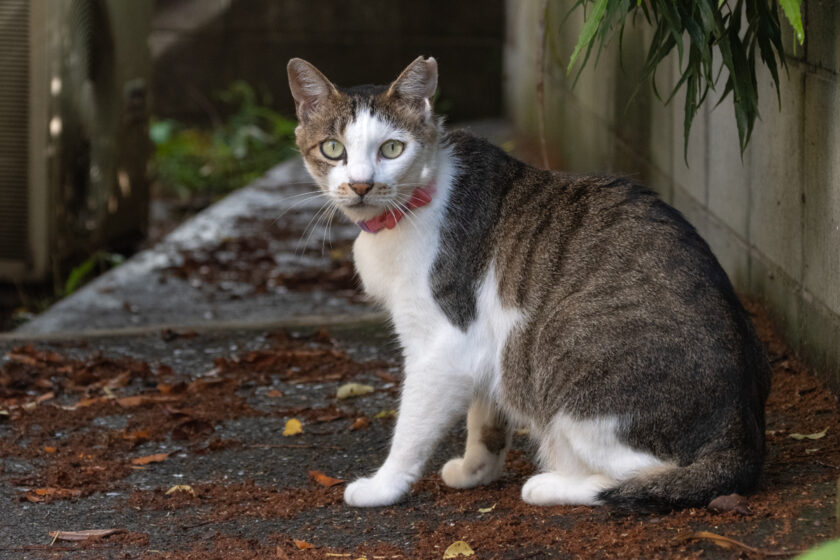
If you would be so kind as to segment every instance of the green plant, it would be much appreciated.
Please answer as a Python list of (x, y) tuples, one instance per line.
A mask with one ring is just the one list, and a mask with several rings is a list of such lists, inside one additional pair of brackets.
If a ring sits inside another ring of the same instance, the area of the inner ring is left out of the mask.
[[(715, 69), (716, 56), (728, 72), (719, 102), (732, 92), (741, 152), (747, 147), (758, 112), (756, 70), (758, 58), (768, 67), (779, 97), (779, 66), (786, 68), (776, 0), (577, 0), (572, 8), (591, 6), (568, 66), (569, 74), (583, 53), (580, 69), (585, 66), (596, 44), (598, 55), (617, 30), (620, 35), (628, 18), (641, 12), (654, 29), (641, 80), (651, 80), (657, 98), (662, 99), (655, 85), (656, 68), (676, 47), (682, 73), (675, 87), (665, 100), (666, 104), (681, 87), (685, 87), (684, 136), (686, 150), (692, 120), (711, 89), (715, 91), (722, 72)], [(778, 0), (800, 43), (804, 41), (804, 31), (800, 14), (802, 0)]]
[(153, 164), (159, 186), (163, 194), (190, 200), (196, 194), (222, 195), (243, 186), (260, 176), (271, 167), (294, 153), (294, 130), (296, 123), (267, 107), (271, 99), (267, 96), (259, 96), (246, 82), (237, 81), (217, 95), (218, 100), (231, 109), (230, 116), (209, 128), (190, 127), (171, 119), (153, 121), (150, 127), (150, 135), (155, 148)]
[(122, 255), (103, 251), (98, 251), (71, 270), (65, 282), (63, 295), (67, 296), (73, 293), (93, 276), (95, 277), (113, 267), (123, 263), (125, 259)]

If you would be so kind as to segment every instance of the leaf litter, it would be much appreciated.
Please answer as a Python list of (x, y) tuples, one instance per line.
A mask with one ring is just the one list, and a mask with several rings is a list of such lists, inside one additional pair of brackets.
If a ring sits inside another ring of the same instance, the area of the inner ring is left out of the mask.
[[(450, 544), (464, 540), (482, 558), (544, 558), (546, 550), (564, 556), (615, 558), (730, 557), (712, 538), (695, 537), (703, 531), (736, 541), (765, 554), (790, 554), (830, 535), (835, 483), (840, 463), (840, 436), (830, 429), (820, 439), (820, 448), (809, 455), (790, 434), (816, 434), (840, 421), (836, 399), (773, 335), (765, 318), (759, 313), (756, 326), (768, 345), (774, 369), (774, 385), (768, 404), (768, 460), (758, 492), (717, 508), (689, 509), (663, 516), (618, 515), (607, 508), (568, 507), (536, 508), (522, 503), (519, 494), (522, 482), (535, 471), (527, 453), (516, 448), (509, 453), (505, 476), (486, 487), (469, 490), (449, 490), (433, 472), (414, 486), (414, 497), (404, 504), (371, 512), (359, 511), (360, 519), (344, 529), (329, 523), (346, 515), (341, 485), (329, 487), (311, 483), (284, 488), (227, 480), (190, 481), (193, 492), (171, 491), (172, 485), (130, 492), (126, 505), (133, 511), (178, 510), (178, 523), (223, 524), (245, 519), (295, 519), (297, 540), (318, 544), (318, 550), (298, 549), (290, 536), (274, 534), (258, 540), (211, 530), (209, 536), (167, 552), (166, 558), (322, 558), (326, 555), (354, 558), (441, 558)], [(197, 418), (215, 427), (221, 419), (259, 415), (276, 418), (279, 432), (283, 418), (296, 417), (312, 425), (318, 417), (329, 423), (346, 418), (340, 433), (350, 434), (354, 418), (375, 417), (379, 399), (362, 412), (334, 404), (324, 407), (284, 407), (289, 397), (277, 398), (269, 410), (252, 409), (242, 397), (243, 391), (259, 396), (258, 387), (275, 387), (278, 380), (291, 383), (340, 382), (381, 366), (351, 364), (338, 377), (336, 368), (304, 364), (300, 349), (322, 348), (324, 361), (337, 359), (331, 338), (301, 343), (282, 333), (274, 343), (280, 346), (220, 359), (205, 381), (193, 384), (161, 367), (147, 366), (149, 374), (141, 384), (135, 377), (125, 386), (112, 389), (118, 398), (139, 394), (185, 395), (177, 402), (146, 402), (125, 409), (103, 395), (102, 389), (89, 390), (37, 374), (25, 395), (0, 393), (0, 406), (13, 416), (5, 426), (15, 435), (0, 441), (2, 455), (46, 458), (94, 475), (105, 482), (99, 485), (86, 476), (42, 468), (40, 473), (13, 477), (18, 483), (28, 478), (31, 488), (67, 488), (83, 495), (64, 498), (44, 496), (44, 505), (52, 499), (83, 499), (88, 492), (110, 490), (124, 474), (110, 472), (126, 466), (138, 441), (151, 443), (169, 441), (176, 426)], [(189, 460), (202, 460), (197, 455), (231, 448), (231, 444), (201, 429), (183, 442)], [(331, 547), (345, 530), (355, 533), (392, 525), (411, 529), (396, 537), (374, 537), (345, 549)], [(129, 417), (128, 425), (94, 435), (75, 433), (99, 416), (116, 413)], [(318, 464), (288, 464), (298, 470), (297, 485), (315, 465), (344, 477), (348, 463), (326, 455)], [(42, 357), (16, 362), (15, 368), (66, 367), (54, 354), (52, 362)], [(319, 457), (318, 433), (301, 434), (292, 446), (313, 448), (311, 457)], [(59, 407), (74, 397), (103, 399), (69, 413)], [(24, 414), (20, 404), (51, 390), (56, 396)], [(357, 432), (340, 451), (354, 457), (353, 437), (371, 437), (375, 434)], [(277, 355), (285, 353), (297, 361), (295, 367), (284, 367)], [(382, 430), (379, 441), (388, 442), (387, 427), (374, 423), (367, 430)], [(70, 436), (57, 443), (52, 426), (60, 426)], [(0, 369), (0, 379), (7, 381), (8, 360)], [(44, 445), (56, 447), (57, 453), (44, 454)], [(479, 513), (494, 503), (493, 516)], [(516, 447), (524, 446), (526, 437), (517, 435)], [(351, 467), (353, 476), (366, 470), (358, 465)], [(10, 391), (10, 385), (0, 381), (0, 391)], [(29, 429), (36, 423), (43, 423), (45, 430)], [(28, 447), (16, 444), (28, 437)]]

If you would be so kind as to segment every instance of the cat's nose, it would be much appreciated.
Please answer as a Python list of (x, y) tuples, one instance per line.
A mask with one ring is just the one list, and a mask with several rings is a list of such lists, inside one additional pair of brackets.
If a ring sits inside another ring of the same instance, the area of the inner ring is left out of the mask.
[(350, 188), (358, 195), (362, 197), (372, 190), (373, 187), (373, 183), (366, 183), (359, 182), (350, 184)]

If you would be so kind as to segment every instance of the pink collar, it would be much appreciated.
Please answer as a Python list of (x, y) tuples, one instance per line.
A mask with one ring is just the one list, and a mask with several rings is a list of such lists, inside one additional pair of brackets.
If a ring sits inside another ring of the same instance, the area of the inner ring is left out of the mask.
[[(364, 231), (368, 233), (374, 234), (384, 229), (393, 229), (403, 217), (405, 213), (402, 209), (390, 209), (373, 218), (357, 222), (357, 225)], [(416, 209), (429, 204), (436, 189), (434, 183), (426, 187), (419, 187), (414, 190), (410, 199), (403, 207), (407, 210)]]

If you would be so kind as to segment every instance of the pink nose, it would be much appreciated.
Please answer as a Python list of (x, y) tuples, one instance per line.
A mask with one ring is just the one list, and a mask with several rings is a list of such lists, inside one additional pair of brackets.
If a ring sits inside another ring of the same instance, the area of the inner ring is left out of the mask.
[(351, 183), (350, 187), (357, 195), (362, 196), (366, 195), (367, 193), (371, 191), (373, 187), (373, 183)]

